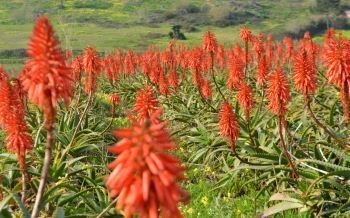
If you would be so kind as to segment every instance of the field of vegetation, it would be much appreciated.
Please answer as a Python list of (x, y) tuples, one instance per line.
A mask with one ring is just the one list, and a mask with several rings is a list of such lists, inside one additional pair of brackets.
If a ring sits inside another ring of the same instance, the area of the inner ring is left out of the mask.
[[(56, 218), (91, 217), (288, 217), (350, 217), (350, 131), (350, 31), (330, 28), (323, 34), (314, 35), (303, 29), (308, 27), (317, 32), (313, 25), (325, 25), (317, 2), (332, 2), (329, 20), (333, 26), (349, 27), (338, 16), (336, 9), (349, 7), (347, 1), (284, 1), (219, 1), (170, 1), (64, 0), (58, 1), (15, 0), (2, 2), (0, 6), (0, 92), (0, 218), (25, 217), (52, 217)], [(168, 33), (174, 25), (181, 25), (187, 40), (170, 39)]]

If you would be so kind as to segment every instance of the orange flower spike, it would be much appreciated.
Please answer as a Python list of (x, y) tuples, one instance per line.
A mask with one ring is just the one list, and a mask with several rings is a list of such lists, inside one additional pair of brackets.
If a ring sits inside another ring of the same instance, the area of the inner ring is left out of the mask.
[(313, 94), (316, 90), (317, 86), (316, 81), (316, 68), (314, 64), (312, 56), (309, 55), (305, 49), (300, 49), (294, 58), (294, 73), (293, 78), (295, 85), (296, 89), (301, 92), (304, 96), (308, 96), (309, 94)]
[(74, 58), (72, 63), (71, 65), (73, 72), (73, 77), (75, 81), (80, 81), (82, 74), (84, 70), (83, 61), (83, 57), (79, 55), (80, 56), (78, 56)]
[(53, 28), (46, 16), (42, 16), (37, 19), (29, 45), (28, 51), (28, 55), (30, 58), (25, 64), (26, 69), (21, 76), (21, 80), (24, 90), (28, 92), (28, 96), (31, 101), (36, 104), (44, 110), (45, 117), (50, 120), (53, 120), (55, 115), (55, 107), (56, 109), (58, 99), (63, 99), (68, 105), (73, 89), (72, 70), (66, 66), (65, 59), (65, 55), (59, 47), (59, 40), (55, 37)]
[(5, 129), (7, 128), (9, 116), (7, 115), (11, 114), (11, 87), (9, 83), (7, 75), (3, 72), (3, 68), (1, 66), (0, 70), (1, 74), (0, 81), (0, 97), (1, 101), (0, 108), (0, 127), (3, 127), (1, 128)]
[(176, 72), (175, 68), (171, 68), (169, 73), (168, 80), (169, 86), (174, 88), (177, 89), (179, 85), (178, 77)]
[(160, 72), (159, 80), (159, 84), (158, 82), (159, 88), (159, 92), (163, 95), (167, 96), (169, 93), (168, 85), (166, 77), (163, 71)]
[(287, 111), (287, 104), (290, 100), (291, 99), (290, 94), (290, 88), (288, 83), (287, 78), (281, 67), (278, 65), (274, 71), (272, 73), (269, 78), (269, 86), (267, 90), (267, 95), (269, 102), (268, 106), (271, 112), (275, 114), (280, 116), (284, 116)]
[(239, 35), (241, 39), (245, 42), (252, 41), (253, 37), (251, 32), (249, 28), (246, 26), (242, 26), (244, 27), (241, 27)]
[(5, 141), (6, 141), (8, 150), (17, 154), (19, 162), (20, 168), (24, 172), (26, 169), (26, 165), (25, 161), (26, 151), (32, 149), (33, 140), (28, 131), (28, 127), (25, 121), (25, 117), (24, 106), (20, 96), (21, 89), (12, 89), (11, 96), (11, 114), (8, 119), (8, 124), (6, 129), (8, 136)]
[(216, 62), (219, 64), (222, 69), (225, 69), (226, 65), (226, 61), (225, 52), (224, 46), (221, 44), (220, 44), (217, 50), (216, 58)]
[(87, 75), (86, 74), (85, 83), (85, 92), (88, 93), (93, 92), (96, 90), (97, 86), (96, 81), (97, 83), (97, 76), (98, 74), (101, 70), (101, 60), (99, 59), (97, 51), (92, 47), (87, 47), (85, 50), (83, 58), (83, 63), (84, 69)]
[(250, 112), (253, 107), (254, 102), (253, 101), (253, 95), (252, 90), (250, 86), (244, 82), (240, 84), (239, 89), (237, 96), (238, 102), (241, 108), (244, 110), (246, 121), (250, 120), (249, 119)]
[(283, 40), (285, 47), (286, 54), (284, 56), (284, 61), (287, 62), (294, 56), (294, 50), (293, 39), (288, 37), (284, 37)]
[(210, 84), (210, 80), (206, 79), (204, 79), (202, 89), (201, 91), (203, 96), (207, 99), (209, 99), (211, 97), (212, 93), (211, 85)]
[(219, 113), (219, 119), (220, 134), (225, 137), (229, 137), (231, 147), (234, 151), (239, 132), (239, 127), (237, 119), (232, 107), (228, 102), (223, 102)]
[(136, 112), (138, 121), (139, 120), (145, 120), (151, 116), (155, 111), (159, 109), (158, 102), (153, 91), (151, 87), (147, 86), (145, 86), (145, 87), (139, 90), (136, 95), (136, 99), (134, 107), (134, 112)]
[(110, 100), (112, 104), (118, 104), (120, 100), (119, 95), (115, 93), (111, 93), (113, 94), (110, 94)]
[(202, 49), (205, 51), (210, 53), (215, 54), (218, 48), (216, 39), (214, 33), (208, 31), (204, 33), (202, 45)]
[(269, 69), (266, 62), (266, 57), (265, 55), (258, 61), (258, 65), (256, 73), (257, 81), (257, 86), (264, 86), (266, 83), (268, 78), (269, 70)]
[(253, 48), (257, 61), (259, 62), (265, 51), (264, 47), (263, 40), (264, 37), (262, 33), (259, 33), (258, 37), (253, 41)]
[[(178, 207), (178, 203), (182, 202), (186, 203), (189, 198), (188, 193), (181, 188), (176, 182), (184, 179), (184, 168), (180, 165), (180, 161), (176, 158), (169, 154), (169, 150), (177, 147), (166, 129), (166, 123), (160, 123), (156, 124), (147, 120), (144, 122), (137, 122), (133, 119), (131, 128), (120, 129), (114, 132), (116, 137), (122, 137), (123, 139), (114, 145), (109, 147), (109, 151), (118, 155), (117, 157), (108, 167), (112, 169), (112, 173), (106, 178), (106, 185), (112, 196), (113, 197), (119, 196), (117, 207), (125, 212), (125, 216), (130, 217), (137, 214), (141, 217), (149, 218), (158, 217), (182, 217)], [(157, 119), (154, 113), (150, 119)]]
[(330, 39), (327, 43), (324, 49), (323, 54), (325, 63), (327, 70), (326, 76), (329, 84), (333, 84), (337, 86), (341, 89), (341, 98), (343, 106), (344, 114), (346, 120), (350, 121), (350, 51), (350, 40), (339, 37), (339, 38)]

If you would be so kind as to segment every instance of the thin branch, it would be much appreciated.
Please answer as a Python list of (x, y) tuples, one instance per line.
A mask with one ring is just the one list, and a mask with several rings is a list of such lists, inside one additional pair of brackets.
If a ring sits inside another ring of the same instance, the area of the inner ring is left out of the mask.
[(41, 177), (37, 194), (33, 209), (31, 216), (31, 218), (37, 218), (39, 214), (40, 210), (40, 206), (43, 195), (44, 195), (45, 187), (48, 177), (50, 165), (52, 153), (52, 149), (54, 144), (54, 137), (53, 133), (54, 117), (55, 111), (52, 105), (50, 105), (48, 109), (48, 113), (46, 113), (45, 122), (45, 128), (47, 132), (47, 143), (45, 151), (45, 156), (42, 170)]
[(312, 110), (311, 105), (310, 98), (309, 96), (305, 96), (305, 100), (307, 108), (308, 111), (311, 117), (316, 124), (320, 127), (332, 138), (338, 143), (340, 144), (344, 144), (344, 141), (339, 139), (339, 138), (332, 133), (325, 125), (318, 120)]
[(291, 167), (293, 176), (297, 179), (299, 178), (299, 175), (290, 157), (288, 150), (287, 150), (285, 142), (283, 138), (282, 127), (283, 117), (281, 116), (279, 116), (278, 121), (278, 131), (283, 151), (290, 166)]
[(95, 218), (102, 218), (104, 214), (108, 212), (116, 203), (118, 200), (118, 198), (115, 198), (103, 211)]

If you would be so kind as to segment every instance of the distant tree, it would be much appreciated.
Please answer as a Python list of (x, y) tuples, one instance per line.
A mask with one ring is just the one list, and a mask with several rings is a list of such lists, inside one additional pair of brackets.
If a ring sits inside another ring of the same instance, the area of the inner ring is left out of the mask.
[(341, 7), (341, 0), (316, 0), (316, 4), (315, 11), (318, 13), (322, 13), (326, 14), (327, 29), (328, 27), (329, 29), (330, 18), (330, 14), (333, 14), (338, 15), (342, 12)]
[(60, 0), (59, 10), (60, 9), (64, 9), (65, 5), (64, 7), (64, 0)]
[(187, 40), (186, 39), (185, 35), (181, 32), (181, 25), (175, 25), (172, 27), (172, 31), (170, 32), (169, 33), (169, 37), (173, 39), (183, 40)]

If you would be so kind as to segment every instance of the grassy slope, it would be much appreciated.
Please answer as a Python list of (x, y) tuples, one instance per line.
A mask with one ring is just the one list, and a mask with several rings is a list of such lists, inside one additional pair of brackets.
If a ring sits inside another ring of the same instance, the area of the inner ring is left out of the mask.
[[(130, 27), (112, 28), (90, 23), (85, 23), (63, 22), (63, 15), (57, 14), (52, 17), (55, 23), (55, 28), (62, 42), (62, 47), (67, 48), (82, 49), (88, 45), (94, 45), (100, 50), (110, 50), (120, 47), (124, 48), (141, 49), (150, 44), (156, 44), (159, 46), (165, 46), (169, 40), (166, 35), (171, 27), (171, 23), (164, 23), (155, 27), (148, 27), (137, 25), (133, 25)], [(242, 216), (249, 217), (254, 217), (254, 191), (243, 196), (234, 198), (229, 196), (219, 197), (219, 193), (215, 192), (207, 192), (213, 188), (212, 184), (201, 180), (187, 186), (192, 195), (192, 202), (183, 209), (187, 217), (238, 217)], [(114, 5), (112, 9), (104, 10), (78, 9), (73, 8), (73, 0), (66, 0), (64, 14), (64, 16), (77, 17), (90, 16), (94, 17), (107, 18), (113, 22), (122, 23), (131, 23), (135, 22), (137, 17), (133, 16), (141, 6), (144, 10), (155, 9), (170, 9), (174, 6), (171, 5), (169, 0), (163, 1), (161, 5), (154, 1), (147, 1), (140, 5), (126, 5), (121, 1), (113, 0)], [(24, 0), (11, 0), (12, 4), (4, 3), (0, 4), (0, 50), (18, 48), (25, 48), (32, 28), (32, 23), (16, 23), (11, 20), (11, 17), (16, 8), (23, 7)], [(272, 1), (262, 0), (260, 4), (265, 5), (263, 13), (269, 18), (264, 20), (261, 26), (253, 26), (254, 31), (281, 31), (285, 30), (285, 24), (289, 18), (298, 19), (306, 17), (308, 13), (306, 8), (300, 8), (296, 10), (289, 9), (293, 6), (293, 1)], [(201, 26), (198, 32), (189, 33), (185, 33), (189, 40), (183, 42), (187, 44), (191, 44), (200, 43), (203, 32), (209, 29), (214, 31), (219, 41), (225, 44), (229, 44), (236, 40), (238, 27), (229, 27), (225, 28)], [(257, 208), (260, 212), (268, 199), (263, 196), (257, 200)], [(15, 70), (20, 69), (20, 65), (14, 65), (11, 61), (5, 60), (0, 60), (3, 63), (7, 63), (5, 67)], [(191, 178), (205, 177), (205, 173), (200, 175), (196, 174), (196, 169), (191, 169), (188, 176)], [(156, 39), (148, 37), (149, 33), (158, 33), (163, 34), (166, 36)], [(221, 1), (206, 1), (212, 4), (217, 4)], [(196, 4), (201, 4), (201, 1), (192, 1)], [(350, 37), (350, 30), (344, 34)], [(286, 217), (295, 217), (295, 215), (287, 215)]]
[[(81, 49), (90, 44), (96, 45), (97, 49), (106, 50), (117, 47), (130, 48), (144, 48), (151, 43), (155, 43), (158, 45), (165, 45), (169, 39), (167, 35), (171, 28), (172, 23), (166, 22), (154, 27), (148, 27), (140, 26), (135, 24), (141, 16), (145, 16), (153, 11), (160, 10), (167, 12), (175, 9), (178, 2), (166, 0), (161, 2), (152, 0), (146, 1), (133, 1), (134, 3), (123, 3), (127, 1), (112, 0), (113, 6), (107, 9), (74, 8), (74, 4), (75, 0), (65, 0), (65, 10), (54, 10), (51, 8), (57, 8), (58, 1), (47, 1), (46, 5), (42, 5), (39, 7), (46, 9), (56, 24), (56, 28), (65, 46)], [(26, 47), (26, 44), (31, 31), (32, 23), (24, 21), (18, 14), (26, 13), (29, 11), (35, 10), (35, 6), (30, 5), (23, 0), (15, 0), (10, 3), (2, 3), (0, 6), (0, 30), (2, 34), (0, 36), (0, 50)], [(308, 3), (292, 3), (297, 1), (292, 1), (282, 0), (276, 1), (260, 0), (258, 9), (252, 6), (247, 6), (244, 10), (262, 17), (264, 17), (261, 25), (250, 24), (255, 31), (267, 31), (280, 32), (285, 30), (287, 19), (304, 17), (308, 15)], [(186, 44), (192, 44), (200, 41), (203, 32), (210, 28), (215, 32), (219, 40), (226, 44), (233, 41), (237, 27), (232, 27), (222, 28), (216, 27), (200, 26), (198, 32), (190, 33), (185, 33), (189, 40), (185, 41)], [(221, 0), (202, 1), (196, 0), (186, 2), (192, 2), (194, 5), (203, 6), (203, 1), (210, 8), (221, 6)], [(128, 24), (132, 27), (105, 27), (105, 23), (116, 25), (121, 24), (123, 25)], [(159, 38), (155, 38), (149, 37), (150, 33), (157, 33), (165, 35)], [(73, 23), (76, 21), (86, 20), (87, 23), (81, 24)], [(92, 20), (98, 21), (99, 25), (91, 24)]]

